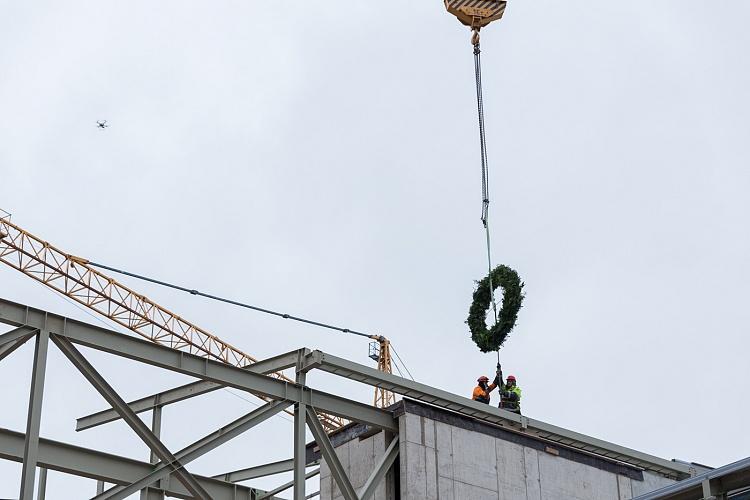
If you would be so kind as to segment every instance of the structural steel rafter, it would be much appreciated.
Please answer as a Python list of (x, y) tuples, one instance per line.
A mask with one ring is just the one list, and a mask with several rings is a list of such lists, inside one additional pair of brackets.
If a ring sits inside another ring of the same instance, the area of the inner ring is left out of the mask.
[[(118, 282), (88, 265), (86, 260), (66, 253), (10, 222), (9, 217), (2, 217), (0, 221), (0, 261), (58, 292), (110, 319), (116, 323), (156, 343), (235, 366), (244, 367), (255, 363), (257, 359)], [(327, 430), (334, 430), (346, 424), (345, 420), (335, 416), (320, 415)], [(289, 382), (295, 382), (280, 372), (274, 372), (271, 376)]]

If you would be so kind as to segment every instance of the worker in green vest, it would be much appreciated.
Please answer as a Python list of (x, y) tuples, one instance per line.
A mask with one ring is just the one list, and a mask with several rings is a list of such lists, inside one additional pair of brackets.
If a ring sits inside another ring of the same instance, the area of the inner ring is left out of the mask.
[(500, 391), (500, 401), (499, 408), (519, 414), (521, 413), (521, 396), (522, 392), (520, 387), (517, 384), (515, 375), (509, 375), (504, 384), (501, 384)]

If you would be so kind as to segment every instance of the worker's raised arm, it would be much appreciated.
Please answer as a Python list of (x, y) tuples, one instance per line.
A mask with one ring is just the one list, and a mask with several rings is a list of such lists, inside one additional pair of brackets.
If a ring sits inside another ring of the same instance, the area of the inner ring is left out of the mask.
[(488, 394), (493, 390), (498, 387), (501, 383), (501, 373), (500, 375), (496, 374), (496, 376), (492, 383), (488, 386), (487, 392)]

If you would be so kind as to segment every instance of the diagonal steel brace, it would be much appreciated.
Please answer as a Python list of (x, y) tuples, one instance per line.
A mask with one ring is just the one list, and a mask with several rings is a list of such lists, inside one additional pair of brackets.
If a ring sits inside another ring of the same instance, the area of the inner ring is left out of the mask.
[[(227, 425), (207, 435), (176, 453), (175, 457), (183, 466), (205, 454), (284, 410), (291, 403), (280, 401), (273, 401), (254, 410), (246, 415), (239, 418)], [(170, 465), (162, 461), (154, 465), (155, 469), (150, 473), (137, 481), (124, 488), (116, 487), (105, 492), (101, 495), (96, 496), (91, 500), (122, 500), (172, 473)]]
[(169, 450), (138, 417), (128, 406), (127, 404), (84, 357), (66, 338), (55, 335), (50, 335), (53, 341), (61, 351), (112, 407), (120, 414), (123, 419), (155, 454), (164, 462), (170, 464), (178, 480), (198, 499), (211, 500), (210, 496), (194, 477), (189, 473)]

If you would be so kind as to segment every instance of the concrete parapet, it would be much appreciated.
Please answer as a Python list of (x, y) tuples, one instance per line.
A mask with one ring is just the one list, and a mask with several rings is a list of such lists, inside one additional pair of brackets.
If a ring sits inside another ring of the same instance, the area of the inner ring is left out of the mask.
[[(525, 435), (519, 430), (508, 429), (464, 417), (457, 418), (453, 413), (443, 409), (407, 401), (395, 409), (399, 419), (399, 458), (393, 471), (379, 487), (374, 498), (378, 500), (625, 500), (676, 482), (672, 479), (619, 462)], [(362, 439), (350, 431), (347, 441), (338, 445), (336, 449), (356, 489), (362, 486), (387, 446), (383, 432)], [(338, 500), (341, 495), (324, 463), (321, 468), (321, 500)]]

